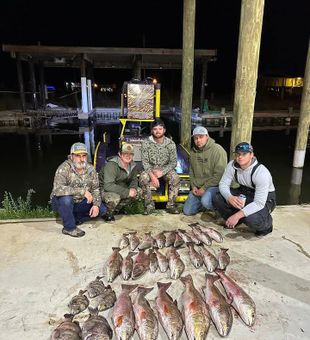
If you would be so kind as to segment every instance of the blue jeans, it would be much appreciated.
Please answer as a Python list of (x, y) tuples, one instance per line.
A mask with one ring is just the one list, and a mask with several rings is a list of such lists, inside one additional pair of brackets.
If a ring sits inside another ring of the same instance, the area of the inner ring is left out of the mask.
[(183, 213), (186, 215), (193, 215), (197, 213), (204, 208), (205, 208), (209, 210), (214, 210), (213, 204), (212, 203), (212, 199), (219, 190), (218, 186), (214, 187), (209, 187), (201, 197), (197, 196), (195, 196), (191, 190), (185, 202), (183, 209)]
[[(89, 211), (93, 205), (92, 203), (88, 204), (86, 198), (79, 203), (75, 203), (71, 195), (64, 196), (55, 196), (52, 198), (51, 205), (54, 211), (59, 213), (63, 221), (63, 225), (66, 230), (71, 231), (75, 229), (77, 225), (81, 224), (86, 221), (91, 219), (89, 215)], [(99, 216), (103, 216), (106, 212), (106, 205), (102, 202), (99, 209)]]

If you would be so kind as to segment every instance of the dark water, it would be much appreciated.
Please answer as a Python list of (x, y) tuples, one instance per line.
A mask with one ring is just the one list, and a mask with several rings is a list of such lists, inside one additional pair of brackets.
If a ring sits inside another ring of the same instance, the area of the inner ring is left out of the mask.
[[(105, 126), (99, 125), (92, 130), (75, 128), (81, 133), (75, 135), (65, 134), (38, 136), (31, 134), (0, 134), (0, 144), (2, 148), (0, 186), (1, 202), (5, 191), (11, 192), (15, 196), (25, 196), (29, 187), (37, 191), (33, 196), (33, 203), (45, 206), (49, 199), (55, 170), (60, 163), (65, 160), (72, 144), (77, 141), (94, 141), (91, 145), (93, 150), (100, 139), (104, 130), (111, 130), (111, 140), (116, 144), (119, 131), (119, 125)], [(278, 204), (283, 205), (289, 204), (310, 203), (310, 152), (308, 148), (304, 167), (301, 186), (291, 185), (292, 165), (296, 133), (293, 129), (289, 136), (282, 132), (254, 132), (252, 138), (255, 153), (260, 162), (266, 165), (272, 174), (276, 188)], [(220, 138), (217, 132), (210, 135), (229, 152), (230, 133), (225, 133), (224, 137)], [(178, 127), (175, 123), (171, 123), (167, 126), (176, 142), (178, 142)]]

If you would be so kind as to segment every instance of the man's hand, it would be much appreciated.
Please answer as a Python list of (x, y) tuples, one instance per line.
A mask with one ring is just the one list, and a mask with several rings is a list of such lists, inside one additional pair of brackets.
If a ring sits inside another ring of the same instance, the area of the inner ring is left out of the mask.
[(234, 229), (237, 224), (241, 218), (243, 218), (245, 216), (243, 212), (241, 210), (239, 211), (228, 218), (225, 223), (228, 229)]
[(93, 202), (93, 198), (92, 194), (88, 191), (85, 191), (84, 197), (87, 199), (87, 203), (89, 204)]
[(237, 209), (242, 209), (244, 207), (244, 203), (238, 196), (230, 195), (228, 199), (228, 203)]
[(129, 191), (129, 197), (135, 198), (137, 195), (137, 190), (134, 188), (130, 188)]
[(153, 169), (152, 172), (156, 178), (160, 178), (164, 175), (163, 174), (162, 170), (158, 169)]
[(89, 216), (93, 218), (98, 216), (99, 212), (99, 208), (100, 207), (96, 206), (93, 205), (90, 210), (89, 215)]
[(196, 196), (198, 196), (198, 188), (197, 187), (193, 187), (192, 189), (192, 193)]
[(154, 174), (152, 170), (149, 174), (151, 180), (151, 184), (156, 188), (160, 187), (159, 186), (159, 181), (158, 179)]

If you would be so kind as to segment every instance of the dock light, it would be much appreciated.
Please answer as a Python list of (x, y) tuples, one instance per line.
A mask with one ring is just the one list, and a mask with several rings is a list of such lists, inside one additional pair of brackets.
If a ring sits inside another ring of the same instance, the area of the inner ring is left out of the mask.
[(153, 78), (152, 82), (154, 83), (152, 84), (157, 84), (157, 79), (155, 78)]
[(97, 82), (96, 84), (95, 82), (93, 85), (94, 88), (97, 88), (98, 86)]

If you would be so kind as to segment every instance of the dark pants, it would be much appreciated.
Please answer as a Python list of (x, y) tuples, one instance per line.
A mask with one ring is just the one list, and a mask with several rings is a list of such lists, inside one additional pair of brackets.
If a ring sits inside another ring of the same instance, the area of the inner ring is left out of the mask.
[[(75, 229), (77, 225), (81, 224), (86, 221), (91, 219), (89, 215), (90, 210), (93, 204), (88, 204), (86, 198), (82, 201), (78, 203), (75, 203), (72, 196), (69, 195), (65, 196), (55, 196), (52, 198), (51, 205), (54, 211), (59, 213), (63, 221), (63, 225), (66, 230), (71, 231)], [(102, 203), (99, 209), (99, 216), (103, 216), (106, 212), (106, 204)]]
[[(243, 223), (247, 225), (251, 231), (255, 232), (257, 231), (261, 232), (270, 229), (272, 226), (273, 221), (272, 218), (271, 213), (274, 209), (276, 205), (276, 199), (275, 192), (269, 192), (266, 203), (263, 209), (260, 210), (255, 213), (243, 218), (239, 220), (239, 223)], [(239, 211), (227, 202), (223, 196), (218, 192), (213, 198), (213, 204), (215, 208), (221, 216), (226, 220), (235, 213)], [(253, 189), (242, 186), (239, 187), (241, 188), (231, 189), (231, 194), (237, 196), (243, 193), (246, 197), (246, 205), (254, 201), (254, 195), (255, 191)]]

